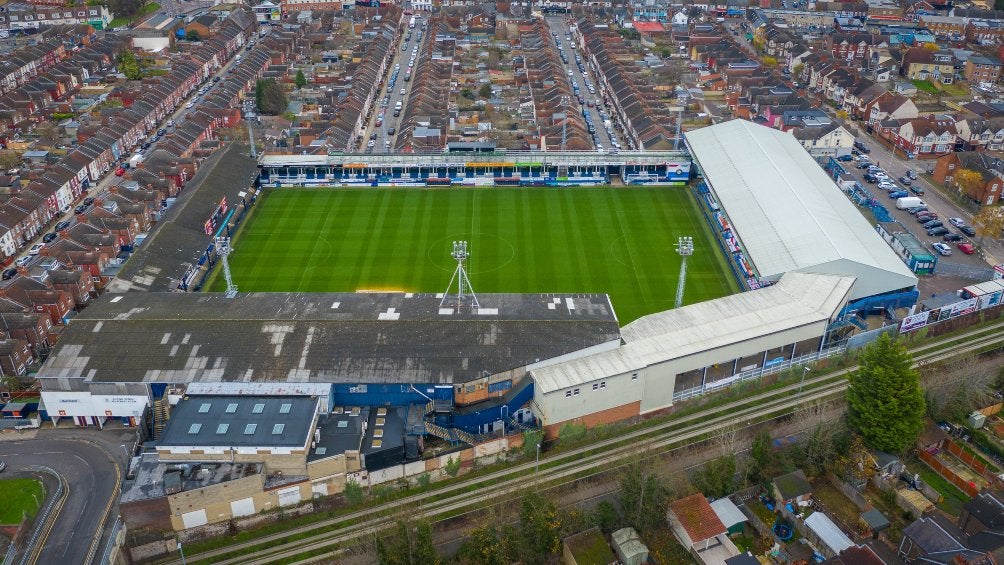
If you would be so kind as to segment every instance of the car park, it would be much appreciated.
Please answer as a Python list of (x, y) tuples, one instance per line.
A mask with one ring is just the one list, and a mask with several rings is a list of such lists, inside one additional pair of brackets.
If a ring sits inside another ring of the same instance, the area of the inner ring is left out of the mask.
[(962, 235), (953, 233), (949, 233), (942, 236), (943, 241), (951, 243), (954, 242), (963, 241), (964, 239)]
[(58, 234), (54, 232), (50, 232), (50, 233), (45, 234), (42, 239), (43, 243), (49, 243), (53, 241), (58, 238)]
[(41, 250), (45, 248), (45, 243), (37, 243), (32, 246), (28, 251), (28, 255), (38, 255), (41, 251)]
[(947, 228), (942, 227), (934, 227), (927, 230), (927, 236), (939, 236), (943, 235), (948, 232)]
[(957, 244), (958, 249), (965, 254), (970, 255), (975, 252), (975, 248), (973, 244), (968, 242), (961, 242)]
[(947, 256), (951, 255), (951, 249), (948, 245), (938, 242), (940, 243), (933, 243), (932, 246), (933, 249), (943, 256)]

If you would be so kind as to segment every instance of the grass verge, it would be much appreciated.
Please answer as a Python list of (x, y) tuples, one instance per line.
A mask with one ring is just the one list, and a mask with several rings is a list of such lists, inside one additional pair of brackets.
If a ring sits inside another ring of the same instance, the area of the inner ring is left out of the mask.
[(20, 523), (24, 514), (27, 513), (29, 517), (34, 517), (45, 496), (45, 488), (39, 480), (27, 478), (0, 479), (0, 520), (0, 524), (13, 525)]

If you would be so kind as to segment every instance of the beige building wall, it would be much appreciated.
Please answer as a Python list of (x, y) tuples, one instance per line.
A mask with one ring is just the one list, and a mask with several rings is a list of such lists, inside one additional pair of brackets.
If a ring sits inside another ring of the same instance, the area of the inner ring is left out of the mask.
[(265, 474), (272, 474), (280, 472), (286, 475), (307, 475), (306, 456), (306, 449), (291, 450), (287, 453), (275, 453), (267, 449), (258, 449), (238, 448), (234, 450), (227, 448), (182, 450), (175, 448), (166, 448), (158, 447), (157, 452), (161, 460), (166, 462), (175, 461), (193, 462), (238, 463), (264, 463), (266, 467)]

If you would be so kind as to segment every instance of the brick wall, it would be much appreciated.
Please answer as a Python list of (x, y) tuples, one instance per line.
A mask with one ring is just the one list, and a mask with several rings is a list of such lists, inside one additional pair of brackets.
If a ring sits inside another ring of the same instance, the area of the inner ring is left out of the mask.
[(545, 437), (548, 439), (556, 438), (562, 426), (569, 423), (574, 423), (583, 424), (588, 428), (594, 427), (598, 425), (611, 423), (629, 419), (638, 416), (640, 411), (640, 401), (635, 401), (630, 403), (594, 413), (568, 421), (559, 422), (544, 427)]

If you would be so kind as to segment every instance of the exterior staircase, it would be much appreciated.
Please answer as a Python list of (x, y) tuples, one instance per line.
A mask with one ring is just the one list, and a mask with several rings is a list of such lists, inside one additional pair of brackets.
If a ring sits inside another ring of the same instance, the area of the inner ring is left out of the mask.
[(160, 436), (167, 423), (169, 415), (169, 403), (166, 397), (163, 397), (156, 400), (153, 407), (153, 421), (154, 425), (153, 430), (153, 439), (159, 439)]
[(479, 441), (474, 435), (457, 428), (445, 428), (427, 420), (425, 424), (428, 433), (452, 443), (463, 442), (472, 445), (476, 445)]

